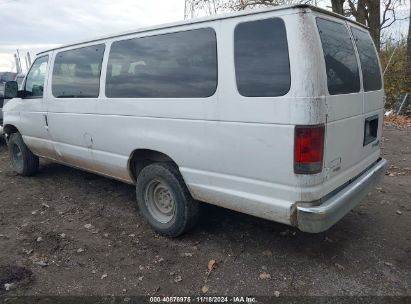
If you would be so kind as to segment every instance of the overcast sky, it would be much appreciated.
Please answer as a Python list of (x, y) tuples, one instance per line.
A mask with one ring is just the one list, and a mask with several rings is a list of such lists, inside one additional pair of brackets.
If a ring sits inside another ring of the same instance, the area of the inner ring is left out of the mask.
[[(18, 47), (23, 55), (29, 50), (35, 55), (38, 51), (60, 45), (105, 35), (134, 29), (145, 26), (182, 20), (184, 16), (184, 0), (69, 0), (65, 1), (51, 0), (0, 0), (0, 71), (15, 71), (15, 67), (13, 55)], [(22, 56), (21, 56), (23, 68), (26, 67)]]
[[(15, 71), (15, 65), (13, 55), (18, 48), (21, 55), (24, 55), (28, 50), (33, 55), (42, 50), (90, 38), (136, 29), (140, 27), (182, 20), (184, 16), (184, 0), (0, 0), (0, 71)], [(407, 28), (407, 22), (396, 24), (395, 31), (405, 33)], [(24, 56), (21, 57), (23, 69), (25, 69)]]

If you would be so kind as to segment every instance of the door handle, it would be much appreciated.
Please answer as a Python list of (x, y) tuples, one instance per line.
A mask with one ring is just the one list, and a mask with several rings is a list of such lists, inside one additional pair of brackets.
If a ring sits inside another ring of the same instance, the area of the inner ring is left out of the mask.
[(43, 114), (43, 115), (45, 122), (45, 128), (48, 132), (48, 119), (47, 114)]

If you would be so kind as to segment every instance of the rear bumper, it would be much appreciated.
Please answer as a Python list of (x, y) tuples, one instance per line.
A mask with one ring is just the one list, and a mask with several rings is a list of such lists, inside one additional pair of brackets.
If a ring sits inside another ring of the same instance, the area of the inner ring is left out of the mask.
[(335, 194), (327, 198), (318, 206), (297, 206), (297, 218), (298, 228), (302, 231), (312, 233), (317, 233), (325, 231), (337, 222), (356, 206), (358, 205), (361, 200), (381, 182), (386, 170), (387, 162), (385, 159), (381, 159)]

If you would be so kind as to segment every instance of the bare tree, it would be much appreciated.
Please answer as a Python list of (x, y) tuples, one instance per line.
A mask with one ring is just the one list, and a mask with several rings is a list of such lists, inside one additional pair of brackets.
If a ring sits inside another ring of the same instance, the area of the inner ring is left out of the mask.
[(380, 49), (380, 43), (381, 31), (386, 28), (387, 28), (400, 19), (396, 14), (397, 9), (403, 4), (403, 0), (331, 0), (333, 12), (347, 16), (353, 16), (357, 22), (361, 23), (369, 27), (371, 35), (378, 50)]
[[(348, 14), (353, 16), (357, 22), (361, 23), (368, 26), (370, 30), (370, 33), (378, 50), (380, 49), (380, 42), (381, 20), (381, 11), (380, 13), (381, 1), (379, 0), (358, 0), (356, 1), (352, 0), (348, 0), (348, 5), (349, 7)], [(393, 0), (383, 0), (390, 2)]]
[(195, 11), (200, 11), (208, 15), (214, 14), (218, 12), (233, 11), (238, 11), (243, 10), (249, 8), (266, 7), (283, 5), (300, 4), (315, 4), (321, 0), (230, 0), (185, 0), (185, 18), (192, 17), (196, 15)]
[(302, 4), (311, 4), (316, 1), (312, 0), (235, 0), (233, 1), (227, 1), (223, 4), (224, 8), (227, 8), (233, 10), (243, 10), (249, 8), (262, 7), (277, 6), (281, 5)]
[(344, 15), (344, 6), (345, 0), (331, 0), (332, 10), (334, 12), (341, 15)]

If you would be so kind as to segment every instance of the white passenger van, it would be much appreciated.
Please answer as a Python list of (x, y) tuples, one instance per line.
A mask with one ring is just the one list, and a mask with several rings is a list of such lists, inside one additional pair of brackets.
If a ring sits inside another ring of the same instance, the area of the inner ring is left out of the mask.
[(149, 28), (65, 46), (40, 53), (26, 77), (23, 90), (17, 92), (16, 83), (6, 83), (7, 96), (15, 98), (4, 107), (4, 125), (12, 166), (20, 175), (32, 175), (38, 170), (40, 157), (136, 185), (138, 205), (141, 213), (155, 230), (167, 236), (178, 236), (193, 226), (199, 217), (199, 201), (216, 205), (296, 227), (303, 231), (317, 233), (328, 229), (352, 209), (383, 177), (386, 165), (379, 148), (383, 118), (383, 82), (376, 50), (366, 28), (341, 16), (308, 5), (298, 5), (211, 17)]

